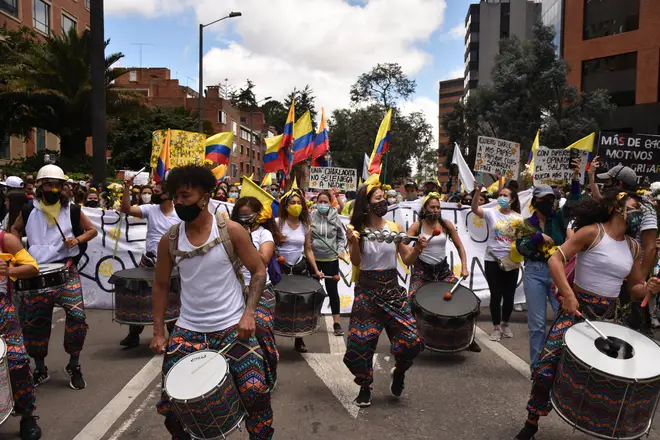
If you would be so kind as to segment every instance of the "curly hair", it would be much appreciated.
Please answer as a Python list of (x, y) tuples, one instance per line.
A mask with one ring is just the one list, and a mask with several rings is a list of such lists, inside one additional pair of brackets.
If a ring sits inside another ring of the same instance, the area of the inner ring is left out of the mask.
[(216, 183), (215, 177), (211, 171), (205, 167), (197, 165), (188, 165), (172, 169), (167, 177), (166, 184), (167, 190), (172, 198), (179, 188), (187, 186), (199, 188), (205, 193), (210, 193), (214, 190)]
[[(237, 200), (232, 211), (231, 220), (239, 223), (239, 211), (243, 206), (247, 206), (251, 209), (253, 213), (259, 214), (263, 208), (263, 204), (255, 197), (248, 196), (246, 197), (242, 197)], [(279, 246), (284, 243), (284, 237), (278, 227), (273, 217), (270, 217), (266, 222), (261, 225), (266, 229), (271, 232), (276, 245)]]
[[(624, 209), (629, 198), (636, 198), (629, 192), (622, 191), (619, 189), (611, 189), (604, 192), (602, 200), (596, 200), (592, 198), (579, 200), (571, 207), (571, 216), (574, 220), (574, 224), (573, 229), (576, 231), (583, 227), (598, 223), (606, 223), (612, 216), (616, 214), (617, 210)], [(624, 194), (623, 198), (618, 194)]]

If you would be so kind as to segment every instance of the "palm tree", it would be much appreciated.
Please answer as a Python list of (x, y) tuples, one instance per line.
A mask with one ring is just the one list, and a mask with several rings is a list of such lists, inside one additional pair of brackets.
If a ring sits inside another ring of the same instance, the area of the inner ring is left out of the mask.
[[(0, 103), (10, 103), (17, 111), (7, 130), (13, 134), (26, 134), (26, 127), (38, 127), (60, 136), (62, 156), (75, 159), (85, 157), (85, 141), (92, 133), (91, 69), (90, 64), (90, 30), (79, 35), (74, 28), (60, 37), (54, 35), (46, 38), (44, 42), (34, 44), (32, 49), (15, 55), (15, 62), (11, 65), (2, 67), (2, 72), (7, 80), (5, 84), (0, 84)], [(115, 90), (114, 81), (128, 71), (124, 69), (111, 67), (123, 57), (123, 53), (113, 53), (105, 58), (105, 78), (107, 114), (111, 116), (139, 104), (136, 95)]]

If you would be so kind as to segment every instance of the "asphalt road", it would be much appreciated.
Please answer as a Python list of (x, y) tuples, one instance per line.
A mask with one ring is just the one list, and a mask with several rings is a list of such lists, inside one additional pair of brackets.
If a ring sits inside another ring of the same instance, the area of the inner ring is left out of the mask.
[[(498, 344), (487, 341), (490, 328), (488, 312), (482, 309), (479, 337), (483, 352), (446, 355), (424, 352), (407, 375), (404, 396), (399, 401), (389, 395), (389, 371), (393, 365), (386, 336), (382, 337), (378, 349), (372, 407), (359, 410), (350, 403), (359, 391), (348, 371), (341, 362), (344, 340), (330, 335), (324, 324), (319, 332), (305, 339), (310, 352), (304, 356), (294, 352), (292, 339), (278, 338), (281, 355), (278, 386), (273, 395), (275, 439), (355, 439), (366, 440), (405, 439), (413, 440), (442, 439), (507, 440), (513, 437), (525, 421), (525, 407), (531, 383), (526, 375), (528, 351), (525, 313), (514, 313), (512, 327), (516, 337)], [(88, 385), (85, 390), (75, 391), (68, 388), (68, 379), (63, 369), (68, 360), (62, 348), (63, 312), (57, 313), (47, 362), (53, 380), (37, 389), (38, 413), (45, 440), (158, 440), (169, 439), (161, 418), (154, 409), (160, 393), (160, 358), (154, 358), (147, 347), (148, 328), (141, 346), (130, 350), (123, 349), (117, 344), (128, 329), (112, 321), (111, 311), (88, 310), (90, 329), (80, 362)], [(554, 413), (543, 421), (536, 440), (588, 439), (587, 435), (576, 433)], [(18, 438), (18, 419), (11, 418), (0, 427), (0, 440)], [(648, 439), (660, 440), (657, 426)], [(232, 438), (247, 439), (247, 434), (238, 432)]]

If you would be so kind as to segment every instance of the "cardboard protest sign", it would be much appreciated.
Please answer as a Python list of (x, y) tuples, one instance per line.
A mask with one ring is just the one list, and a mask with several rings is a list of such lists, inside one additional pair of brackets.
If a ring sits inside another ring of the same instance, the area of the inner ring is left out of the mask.
[(127, 179), (133, 178), (133, 184), (136, 186), (144, 186), (149, 184), (149, 172), (148, 170), (140, 172), (138, 175), (136, 171), (130, 171), (126, 170), (128, 171), (124, 171), (124, 177)]
[(546, 184), (563, 184), (571, 179), (573, 174), (572, 163), (575, 159), (579, 160), (580, 178), (581, 183), (583, 185), (586, 166), (588, 158), (588, 152), (576, 150), (554, 149), (549, 149), (542, 146), (536, 153), (534, 164), (534, 182)]
[(309, 188), (315, 190), (322, 190), (326, 189), (337, 188), (343, 191), (355, 191), (357, 188), (357, 169), (352, 169), (329, 167), (310, 167)]
[(516, 179), (519, 173), (520, 161), (520, 145), (517, 143), (489, 137), (479, 136), (475, 161), (474, 171), (483, 172), (493, 174), (498, 174), (509, 179)]
[(624, 134), (608, 132), (600, 132), (598, 136), (598, 150), (597, 154), (604, 168), (609, 169), (619, 164), (622, 164), (631, 168), (635, 171), (638, 177), (638, 184), (648, 185), (653, 182), (660, 181), (660, 136), (640, 134)]
[[(190, 164), (203, 164), (205, 155), (205, 147), (206, 135), (199, 133), (177, 130), (171, 130), (170, 147), (170, 166), (173, 168)], [(153, 132), (152, 137), (152, 150), (150, 164), (151, 168), (156, 168), (157, 160), (166, 138), (167, 130), (158, 130)]]

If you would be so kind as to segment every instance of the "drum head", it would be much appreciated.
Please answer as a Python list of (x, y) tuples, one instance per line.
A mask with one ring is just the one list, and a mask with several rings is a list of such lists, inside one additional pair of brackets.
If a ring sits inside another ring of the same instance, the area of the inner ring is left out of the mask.
[(225, 358), (221, 354), (216, 351), (208, 350), (202, 350), (189, 354), (176, 363), (170, 370), (166, 376), (164, 385), (166, 393), (172, 398), (178, 400), (188, 400), (198, 398), (210, 392), (222, 382), (224, 377), (227, 375), (229, 366)]
[(283, 275), (282, 280), (275, 286), (275, 290), (282, 293), (299, 294), (303, 294), (316, 292), (322, 289), (321, 284), (316, 280), (309, 277), (294, 275)]
[(633, 349), (633, 356), (628, 359), (615, 359), (601, 352), (596, 346), (595, 342), (599, 337), (596, 331), (583, 322), (572, 326), (564, 335), (564, 342), (574, 357), (583, 363), (599, 371), (612, 376), (635, 380), (643, 380), (655, 378), (660, 376), (660, 346), (647, 337), (631, 329), (617, 324), (605, 322), (594, 322), (593, 324), (607, 336), (617, 338), (631, 345)]
[(455, 317), (464, 316), (478, 310), (479, 304), (477, 296), (469, 289), (461, 285), (456, 288), (451, 300), (447, 301), (443, 298), (445, 292), (450, 291), (454, 287), (454, 283), (438, 282), (423, 285), (417, 292), (414, 300), (419, 307), (428, 312), (437, 315), (449, 317)]
[(7, 348), (6, 344), (2, 338), (0, 336), (0, 359), (5, 358), (7, 353)]
[(48, 263), (46, 264), (40, 264), (39, 267), (39, 272), (40, 274), (44, 274), (61, 271), (66, 267), (63, 263)]
[[(127, 269), (115, 272), (109, 279), (109, 283), (114, 284), (118, 279), (131, 280), (142, 280), (153, 281), (155, 278), (156, 268), (148, 267), (138, 267), (136, 268)], [(172, 271), (171, 278), (179, 277), (178, 269), (174, 268)]]

